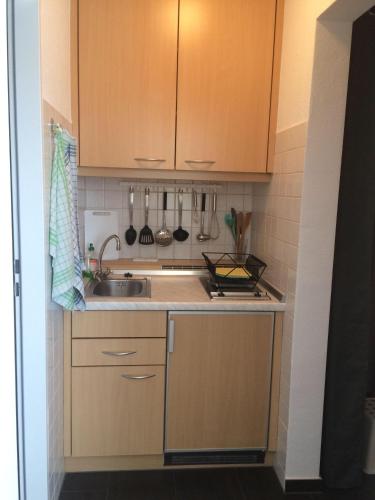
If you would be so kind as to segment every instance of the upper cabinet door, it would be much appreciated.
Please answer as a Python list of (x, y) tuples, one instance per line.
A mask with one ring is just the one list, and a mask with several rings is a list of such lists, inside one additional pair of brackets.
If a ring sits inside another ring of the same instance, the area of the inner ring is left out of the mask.
[(98, 167), (147, 168), (174, 169), (176, 93), (178, 15), (178, 0), (79, 0), (79, 107), (80, 129), (80, 165)]
[(276, 0), (180, 0), (179, 52), (176, 168), (183, 170), (200, 170), (250, 172), (266, 172), (274, 42)]

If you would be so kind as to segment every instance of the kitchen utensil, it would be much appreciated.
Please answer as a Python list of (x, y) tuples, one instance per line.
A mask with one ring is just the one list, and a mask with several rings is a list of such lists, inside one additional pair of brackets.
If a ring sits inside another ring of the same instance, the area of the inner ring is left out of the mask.
[(236, 252), (239, 254), (243, 254), (244, 236), (244, 216), (243, 212), (238, 212), (236, 215), (236, 219), (237, 221), (236, 226), (237, 230), (236, 237)]
[(225, 214), (224, 219), (224, 220), (226, 224), (230, 229), (234, 240), (236, 239), (235, 230), (235, 222), (233, 218), (232, 214)]
[(148, 225), (149, 205), (149, 201), (150, 189), (146, 187), (145, 192), (145, 224), (143, 228), (141, 230), (139, 236), (139, 243), (143, 245), (150, 245), (154, 244), (154, 237), (152, 231), (149, 227)]
[(243, 229), (243, 231), (244, 235), (246, 231), (250, 224), (251, 219), (252, 215), (252, 213), (250, 212), (246, 212), (248, 213), (244, 214)]
[[(119, 234), (119, 215), (117, 211), (105, 210), (84, 210), (84, 240), (85, 238), (84, 246), (86, 250), (91, 242), (95, 249), (99, 250), (105, 239), (112, 234)], [(116, 246), (114, 241), (111, 241), (106, 248), (103, 257), (104, 260), (114, 260), (119, 259), (119, 251), (116, 250)]]
[(167, 192), (163, 192), (163, 213), (162, 226), (160, 230), (155, 234), (155, 240), (158, 245), (163, 246), (163, 247), (168, 246), (172, 243), (173, 237), (171, 231), (167, 228), (166, 223), (167, 198)]
[(239, 238), (237, 242), (236, 243), (236, 249), (237, 253), (242, 254), (244, 253), (244, 248), (246, 240), (245, 238), (246, 232), (249, 226), (251, 218), (251, 214), (250, 212), (244, 213), (241, 212), (236, 214), (239, 220), (240, 231), (239, 232)]
[(204, 233), (204, 223), (205, 215), (206, 197), (206, 193), (202, 193), (201, 208), (201, 217), (200, 232), (196, 237), (199, 242), (204, 242), (210, 239), (209, 235)]
[(193, 188), (192, 193), (192, 202), (193, 212), (192, 217), (194, 222), (198, 222), (199, 221), (198, 204), (198, 194)]
[(178, 228), (173, 232), (173, 236), (176, 241), (182, 242), (186, 240), (189, 236), (188, 232), (182, 228), (182, 213), (183, 199), (182, 194), (183, 196), (183, 190), (179, 188), (178, 195)]
[(131, 246), (132, 245), (133, 245), (136, 240), (137, 236), (137, 231), (134, 229), (133, 224), (134, 199), (134, 188), (132, 185), (129, 189), (129, 212), (130, 226), (125, 233), (125, 239), (127, 244)]
[(237, 213), (235, 209), (233, 208), (231, 208), (231, 214), (233, 218), (234, 224), (234, 230), (235, 240), (237, 236)]
[(249, 227), (251, 215), (250, 212), (246, 213), (241, 212), (237, 212), (236, 217), (237, 221), (236, 246), (236, 251), (239, 255), (244, 253), (245, 238), (246, 229)]
[(217, 194), (215, 191), (212, 195), (212, 201), (211, 214), (208, 233), (211, 239), (216, 240), (219, 238), (220, 234), (219, 222), (218, 221), (217, 214), (216, 209), (217, 211)]

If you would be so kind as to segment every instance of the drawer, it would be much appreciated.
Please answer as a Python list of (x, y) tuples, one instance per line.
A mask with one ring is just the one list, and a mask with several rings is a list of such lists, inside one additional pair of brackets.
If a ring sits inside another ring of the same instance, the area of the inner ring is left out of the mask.
[(155, 366), (141, 367), (78, 367), (72, 368), (72, 457), (87, 457), (161, 454), (163, 450), (164, 410), (164, 367)]
[(72, 313), (72, 338), (91, 338), (136, 337), (166, 337), (166, 312), (162, 311), (89, 311), (85, 312), (76, 312)]
[(125, 366), (134, 365), (164, 365), (166, 358), (166, 339), (157, 338), (143, 339), (73, 339), (72, 344), (72, 366), (102, 366), (121, 365)]

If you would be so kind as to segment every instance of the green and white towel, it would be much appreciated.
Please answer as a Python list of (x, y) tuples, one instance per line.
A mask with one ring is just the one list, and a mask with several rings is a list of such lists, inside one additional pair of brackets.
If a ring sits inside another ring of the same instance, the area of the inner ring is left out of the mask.
[(52, 300), (69, 310), (85, 310), (84, 287), (82, 275), (79, 241), (77, 207), (77, 176), (76, 153), (76, 140), (58, 126), (55, 135), (55, 149), (52, 169), (51, 186), (49, 240), (50, 254), (52, 258)]

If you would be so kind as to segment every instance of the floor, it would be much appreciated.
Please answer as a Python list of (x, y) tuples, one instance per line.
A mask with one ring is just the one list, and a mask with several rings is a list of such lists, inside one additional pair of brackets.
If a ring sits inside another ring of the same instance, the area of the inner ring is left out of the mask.
[(284, 495), (280, 487), (274, 472), (272, 468), (227, 468), (222, 469), (177, 470), (121, 472), (80, 473), (66, 475), (60, 500), (277, 500), (281, 499), (296, 500), (375, 500), (375, 476), (367, 476), (362, 490), (340, 491), (311, 494), (301, 494), (297, 493)]

